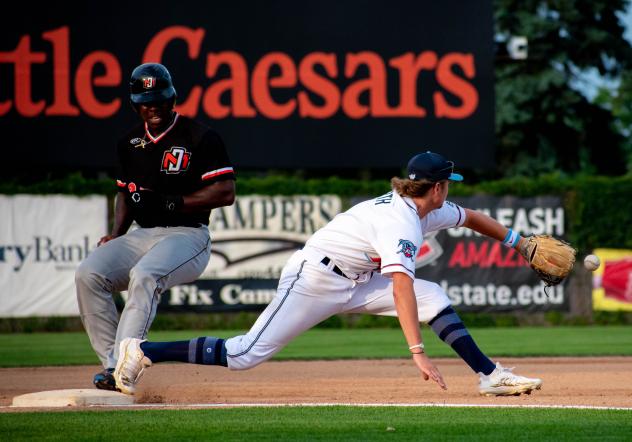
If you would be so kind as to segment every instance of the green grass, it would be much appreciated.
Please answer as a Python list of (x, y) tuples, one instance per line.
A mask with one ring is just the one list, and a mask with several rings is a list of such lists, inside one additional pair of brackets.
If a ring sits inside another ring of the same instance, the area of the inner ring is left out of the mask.
[(248, 440), (252, 441), (267, 440), (342, 440), (346, 441), (407, 440), (468, 440), (556, 441), (621, 440), (628, 439), (632, 433), (632, 412), (615, 410), (507, 409), (414, 407), (408, 408), (381, 407), (331, 407), (240, 408), (236, 409), (89, 411), (61, 413), (0, 413), (0, 426), (4, 440), (16, 441), (21, 440), (114, 440), (118, 441), (161, 440)]
[[(632, 355), (632, 326), (591, 326), (587, 327), (526, 327), (469, 329), (471, 333), (485, 353), (491, 357), (510, 356), (583, 356)], [(309, 331), (298, 337), (276, 356), (276, 360), (291, 359), (393, 358), (407, 357), (408, 351), (401, 331), (397, 329), (317, 329)], [(35, 333), (31, 334), (0, 334), (0, 367), (97, 364), (97, 359), (90, 347), (87, 336), (83, 333)], [(206, 335), (229, 337), (241, 333), (237, 331), (191, 331), (151, 332), (149, 338), (154, 341), (173, 340), (183, 340)], [(452, 349), (440, 341), (429, 328), (424, 327), (422, 331), (428, 352), (432, 357), (455, 357)]]

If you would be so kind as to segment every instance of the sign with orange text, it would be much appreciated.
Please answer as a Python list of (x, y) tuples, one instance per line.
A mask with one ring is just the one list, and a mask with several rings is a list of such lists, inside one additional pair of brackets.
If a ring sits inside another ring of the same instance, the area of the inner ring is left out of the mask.
[(0, 129), (7, 144), (29, 154), (28, 160), (15, 161), (7, 171), (113, 170), (116, 165), (115, 142), (138, 119), (129, 103), (129, 76), (134, 67), (144, 62), (161, 62), (170, 70), (178, 95), (177, 111), (198, 119), (217, 130), (226, 143), (231, 159), (237, 168), (401, 168), (413, 154), (428, 149), (440, 152), (462, 167), (493, 167), (493, 30), (491, 2), (442, 1), (350, 2), (197, 2), (182, 0), (176, 4), (156, 0), (146, 7), (114, 2), (40, 8), (16, 5), (17, 11), (4, 14), (0, 28)]

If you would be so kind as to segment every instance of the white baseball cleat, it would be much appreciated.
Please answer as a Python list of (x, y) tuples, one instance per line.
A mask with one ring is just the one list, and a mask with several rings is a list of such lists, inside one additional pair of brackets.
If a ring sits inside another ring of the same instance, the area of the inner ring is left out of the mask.
[(123, 393), (131, 395), (135, 394), (136, 384), (144, 372), (145, 368), (152, 366), (151, 360), (146, 357), (140, 347), (140, 344), (146, 341), (135, 338), (126, 338), (120, 342), (119, 353), (119, 358), (114, 372), (114, 376), (117, 388)]
[(529, 378), (517, 375), (512, 372), (513, 368), (506, 368), (497, 362), (495, 370), (491, 374), (487, 375), (479, 373), (480, 378), (479, 383), (479, 391), (481, 395), (490, 396), (500, 396), (519, 395), (523, 393), (530, 394), (534, 389), (539, 390), (542, 384), (542, 380), (537, 378)]

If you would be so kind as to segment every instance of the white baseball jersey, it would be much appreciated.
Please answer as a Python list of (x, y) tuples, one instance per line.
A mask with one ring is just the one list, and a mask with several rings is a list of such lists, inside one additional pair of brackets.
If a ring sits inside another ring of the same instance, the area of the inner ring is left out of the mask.
[[(442, 288), (436, 283), (415, 278), (415, 258), (422, 243), (424, 234), (441, 229), (463, 225), (465, 214), (463, 208), (448, 202), (420, 220), (413, 199), (399, 196), (396, 192), (389, 192), (383, 196), (361, 203), (338, 215), (309, 239), (305, 247), (292, 255), (282, 272), (276, 296), (246, 334), (226, 340), (228, 366), (235, 371), (251, 368), (270, 358), (299, 334), (335, 314), (367, 314), (397, 316), (393, 292), (392, 272), (407, 273), (413, 280), (420, 322), (428, 322), (449, 305), (450, 301)], [(346, 275), (342, 276), (332, 270), (331, 263), (321, 261), (326, 256)]]
[(437, 230), (461, 226), (465, 220), (465, 212), (461, 207), (453, 203), (446, 201), (441, 208), (432, 211), (420, 220), (415, 203), (410, 198), (401, 196), (396, 192), (392, 191), (377, 198), (360, 203), (338, 215), (324, 227), (319, 230), (307, 241), (306, 246), (316, 249), (328, 257), (350, 278), (361, 282), (366, 279), (362, 276), (378, 269), (384, 276), (396, 272), (404, 272), (414, 279), (415, 275), (415, 259), (422, 243), (424, 235)]

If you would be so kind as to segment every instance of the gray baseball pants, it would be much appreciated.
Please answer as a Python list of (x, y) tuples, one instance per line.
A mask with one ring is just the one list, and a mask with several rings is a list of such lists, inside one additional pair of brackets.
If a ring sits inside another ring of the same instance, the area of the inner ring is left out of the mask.
[[(210, 258), (211, 242), (207, 226), (194, 227), (169, 227), (139, 228), (104, 244), (88, 255), (78, 268), (75, 277), (78, 303), (82, 321), (87, 332), (92, 346), (105, 368), (116, 367), (120, 341), (128, 337), (144, 339), (155, 316), (161, 293), (176, 285), (193, 281), (204, 271)], [(128, 297), (120, 319), (112, 296), (113, 291), (128, 291)]]

